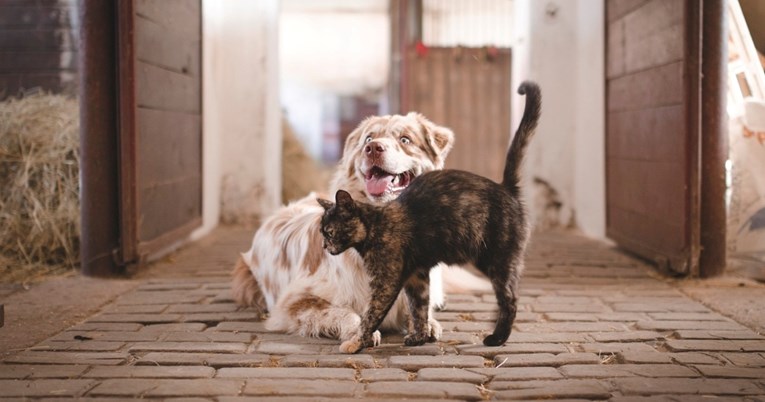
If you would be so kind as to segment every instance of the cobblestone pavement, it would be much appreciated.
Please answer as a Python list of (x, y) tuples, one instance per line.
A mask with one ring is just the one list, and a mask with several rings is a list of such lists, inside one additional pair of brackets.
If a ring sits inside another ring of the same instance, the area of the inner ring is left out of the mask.
[(153, 398), (201, 401), (344, 399), (400, 399), (404, 398), (478, 400), (533, 399), (638, 401), (649, 400), (695, 401), (716, 395), (718, 400), (765, 400), (765, 337), (686, 296), (671, 282), (652, 272), (649, 268), (601, 243), (566, 233), (534, 234), (521, 287), (520, 311), (512, 334), (505, 347), (484, 347), (479, 341), (493, 326), (495, 303), (493, 295), (449, 295), (446, 310), (437, 314), (445, 330), (442, 341), (418, 347), (403, 347), (400, 334), (385, 334), (381, 346), (356, 355), (338, 354), (338, 341), (306, 338), (267, 332), (251, 311), (240, 309), (230, 299), (228, 275), (237, 252), (246, 250), (252, 232), (226, 229), (158, 264), (137, 279), (140, 283), (89, 318), (32, 347), (5, 358), (0, 367), (0, 397), (60, 399), (76, 398), (119, 399)]

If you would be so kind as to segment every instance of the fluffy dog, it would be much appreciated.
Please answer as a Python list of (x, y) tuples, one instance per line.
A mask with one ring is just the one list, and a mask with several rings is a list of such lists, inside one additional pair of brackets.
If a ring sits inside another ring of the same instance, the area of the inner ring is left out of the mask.
[[(370, 279), (363, 266), (363, 259), (353, 250), (337, 257), (325, 252), (319, 226), (324, 210), (316, 201), (316, 194), (312, 194), (283, 208), (267, 219), (256, 233), (250, 250), (242, 254), (235, 268), (232, 287), (235, 300), (241, 305), (254, 307), (262, 313), (269, 312), (266, 328), (307, 336), (319, 336), (347, 340), (358, 332), (361, 318), (370, 298)], [(342, 188), (358, 199), (365, 199), (376, 205), (382, 205), (395, 199), (409, 184), (413, 178), (430, 171), (442, 169), (446, 157), (453, 145), (454, 135), (450, 129), (433, 124), (420, 114), (410, 113), (406, 115), (378, 116), (367, 118), (347, 137), (343, 155), (331, 184), (331, 194)], [(380, 327), (384, 329), (404, 330), (407, 325), (405, 300), (401, 294)], [(439, 268), (431, 271), (430, 305), (440, 305), (444, 301)], [(440, 337), (440, 327), (435, 320), (429, 319), (431, 334)], [(373, 341), (379, 342), (379, 332)]]

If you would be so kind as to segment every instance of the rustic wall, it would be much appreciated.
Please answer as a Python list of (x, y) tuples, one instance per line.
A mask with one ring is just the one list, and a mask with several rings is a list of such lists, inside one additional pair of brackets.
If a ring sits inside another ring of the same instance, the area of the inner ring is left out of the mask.
[(77, 28), (76, 0), (42, 0), (38, 1), (18, 0), (5, 0), (0, 3), (0, 100), (10, 96), (15, 96), (24, 90), (39, 88), (56, 93), (74, 94), (76, 92)]
[(278, 50), (277, 32), (279, 0), (252, 1), (246, 0), (203, 0), (203, 81), (204, 139), (203, 150), (204, 190), (204, 227), (194, 235), (198, 238), (216, 225), (219, 219), (224, 222), (251, 222), (276, 208), (281, 202), (281, 128), (278, 98)]
[[(605, 186), (604, 51), (604, 0), (554, 0), (542, 2), (533, 0), (515, 0), (515, 42), (513, 48), (513, 81), (516, 85), (526, 78), (539, 81), (543, 94), (543, 113), (538, 132), (530, 147), (525, 171), (531, 191), (529, 203), (536, 221), (542, 226), (568, 225), (572, 224), (594, 237), (605, 237)], [(523, 97), (513, 97), (513, 120), (516, 128), (523, 109)]]

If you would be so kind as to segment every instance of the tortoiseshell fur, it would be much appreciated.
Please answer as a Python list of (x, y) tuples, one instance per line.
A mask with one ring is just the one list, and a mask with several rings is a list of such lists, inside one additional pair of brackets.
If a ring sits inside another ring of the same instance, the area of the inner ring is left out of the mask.
[(405, 345), (419, 345), (432, 340), (428, 323), (428, 275), (430, 268), (439, 263), (454, 264), (472, 264), (490, 279), (497, 298), (499, 310), (495, 330), (482, 341), (488, 346), (500, 346), (508, 339), (517, 310), (518, 286), (528, 234), (527, 219), (519, 188), (519, 168), (526, 146), (536, 127), (540, 115), (541, 97), (539, 87), (533, 82), (523, 82), (517, 92), (527, 95), (524, 115), (508, 152), (502, 185), (465, 171), (447, 170), (428, 172), (415, 179), (393, 202), (381, 207), (354, 201), (349, 193), (339, 189), (334, 203), (326, 200), (318, 200), (326, 210), (320, 223), (325, 247), (331, 254), (338, 254), (352, 247), (358, 251), (371, 278), (372, 298), (362, 320), (358, 335), (340, 346), (342, 352), (354, 353), (373, 344), (372, 334), (377, 329), (403, 287), (410, 311), (410, 332), (405, 338)]

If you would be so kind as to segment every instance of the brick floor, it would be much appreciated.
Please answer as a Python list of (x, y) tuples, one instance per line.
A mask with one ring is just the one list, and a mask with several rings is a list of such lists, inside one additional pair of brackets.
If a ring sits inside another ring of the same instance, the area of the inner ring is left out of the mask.
[(224, 228), (209, 238), (155, 265), (148, 273), (138, 274), (139, 284), (85, 320), (27, 349), (15, 351), (0, 363), (0, 399), (94, 399), (105, 400), (181, 398), (196, 401), (279, 400), (283, 401), (368, 399), (475, 400), (548, 399), (636, 401), (661, 400), (691, 401), (713, 397), (717, 400), (765, 400), (765, 336), (687, 296), (676, 281), (665, 279), (641, 263), (604, 244), (567, 232), (534, 234), (522, 283), (518, 318), (508, 344), (495, 348), (485, 347), (479, 342), (493, 327), (496, 305), (492, 294), (449, 295), (446, 310), (436, 314), (445, 329), (443, 341), (418, 347), (403, 347), (401, 334), (384, 334), (382, 346), (352, 356), (337, 353), (338, 341), (304, 338), (268, 332), (252, 311), (238, 308), (230, 298), (228, 276), (237, 252), (246, 249), (252, 232)]

